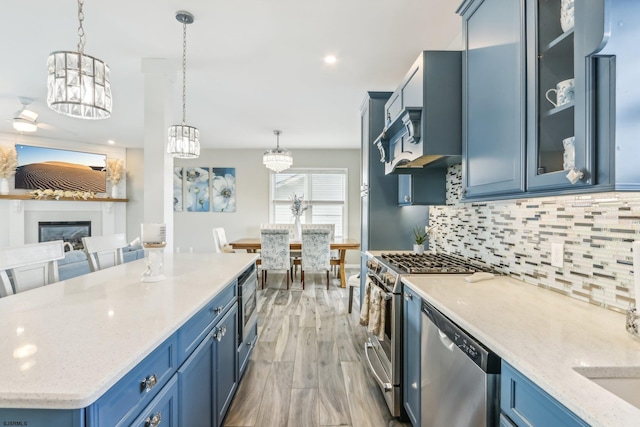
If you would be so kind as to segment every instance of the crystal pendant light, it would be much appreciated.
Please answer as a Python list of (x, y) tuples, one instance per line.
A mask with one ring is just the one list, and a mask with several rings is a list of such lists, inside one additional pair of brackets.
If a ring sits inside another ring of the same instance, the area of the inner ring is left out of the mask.
[(270, 149), (266, 151), (263, 156), (263, 164), (268, 168), (278, 173), (289, 168), (292, 165), (293, 161), (292, 155), (290, 151), (279, 147), (279, 135), (283, 132), (279, 130), (274, 130), (274, 134), (276, 135), (277, 139), (277, 145), (275, 149)]
[(110, 68), (103, 60), (84, 54), (84, 49), (86, 38), (82, 23), (84, 18), (83, 9), (84, 0), (78, 0), (79, 40), (77, 47), (78, 52), (66, 51), (59, 51), (53, 52), (49, 55), (47, 64), (48, 70), (48, 89), (47, 102), (49, 107), (56, 112), (73, 117), (84, 119), (105, 119), (111, 117), (112, 105), (112, 98), (110, 80)]
[(199, 157), (200, 151), (199, 134), (199, 130), (194, 127), (186, 125), (186, 25), (194, 22), (194, 18), (191, 13), (184, 11), (180, 11), (176, 13), (176, 19), (183, 24), (183, 54), (182, 67), (183, 75), (182, 116), (182, 124), (170, 126), (168, 132), (168, 141), (167, 152), (176, 158), (191, 159)]

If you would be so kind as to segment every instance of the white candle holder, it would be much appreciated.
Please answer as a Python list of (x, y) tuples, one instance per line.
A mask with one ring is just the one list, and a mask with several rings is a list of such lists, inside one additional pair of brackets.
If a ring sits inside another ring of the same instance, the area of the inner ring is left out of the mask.
[(146, 263), (146, 268), (142, 275), (141, 282), (158, 282), (166, 278), (163, 274), (163, 268), (164, 248), (166, 245), (166, 224), (161, 224), (148, 223), (141, 225), (142, 246), (148, 251), (148, 257)]

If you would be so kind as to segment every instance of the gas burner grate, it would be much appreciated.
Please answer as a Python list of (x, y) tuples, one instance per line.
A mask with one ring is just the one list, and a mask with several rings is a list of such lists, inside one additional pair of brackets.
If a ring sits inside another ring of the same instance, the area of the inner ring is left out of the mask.
[(493, 272), (489, 267), (474, 263), (467, 259), (448, 254), (432, 253), (416, 254), (408, 253), (381, 253), (382, 259), (396, 268), (410, 274), (466, 273), (485, 272)]

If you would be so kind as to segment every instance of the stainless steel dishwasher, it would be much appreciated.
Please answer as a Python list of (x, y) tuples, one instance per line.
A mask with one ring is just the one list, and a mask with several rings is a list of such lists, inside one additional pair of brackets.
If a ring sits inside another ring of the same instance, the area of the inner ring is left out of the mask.
[(478, 342), (430, 304), (423, 300), (422, 307), (421, 411), (421, 425), (431, 427), (470, 427), (499, 426), (499, 402), (500, 358)]

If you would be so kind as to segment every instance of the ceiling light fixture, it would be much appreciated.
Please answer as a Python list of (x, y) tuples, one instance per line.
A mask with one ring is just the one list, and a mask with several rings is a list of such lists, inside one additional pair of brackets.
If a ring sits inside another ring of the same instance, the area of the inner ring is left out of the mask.
[(336, 63), (337, 59), (334, 55), (327, 55), (324, 59), (325, 63), (329, 64), (333, 64)]
[(199, 157), (200, 153), (199, 132), (197, 128), (186, 125), (186, 25), (194, 22), (194, 18), (191, 13), (184, 11), (178, 11), (176, 14), (176, 19), (183, 24), (183, 52), (182, 67), (183, 75), (182, 116), (182, 124), (171, 126), (168, 131), (168, 141), (167, 152), (176, 158), (191, 159)]
[(266, 151), (263, 156), (263, 164), (268, 168), (278, 173), (289, 168), (292, 165), (293, 161), (292, 155), (290, 151), (279, 147), (279, 135), (283, 132), (279, 130), (275, 130), (273, 131), (277, 138), (277, 145), (275, 149), (270, 149)]
[(13, 119), (13, 127), (16, 131), (23, 132), (35, 132), (37, 129), (37, 124), (34, 122), (28, 120), (21, 117), (17, 117)]
[(12, 122), (13, 127), (16, 131), (23, 132), (33, 132), (37, 131), (38, 127), (37, 121), (38, 115), (37, 113), (26, 108), (33, 101), (29, 98), (25, 97), (18, 97), (22, 105), (21, 110), (17, 111), (14, 118)]
[(52, 52), (48, 58), (48, 87), (47, 104), (53, 110), (61, 114), (82, 119), (105, 119), (111, 117), (112, 103), (112, 98), (110, 80), (110, 67), (103, 61), (83, 53), (86, 39), (83, 27), (84, 14), (83, 9), (84, 0), (78, 0), (79, 40), (77, 47), (78, 52), (66, 51), (60, 51)]

